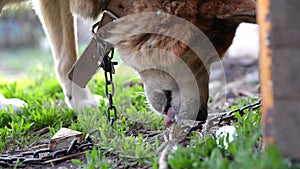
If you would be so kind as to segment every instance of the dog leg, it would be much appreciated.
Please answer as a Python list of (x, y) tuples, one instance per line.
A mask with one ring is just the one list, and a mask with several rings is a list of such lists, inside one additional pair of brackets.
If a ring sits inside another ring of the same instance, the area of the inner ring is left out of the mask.
[(77, 58), (77, 54), (76, 29), (75, 19), (70, 10), (70, 5), (68, 0), (35, 0), (34, 5), (37, 13), (43, 25), (46, 34), (51, 45), (51, 48), (54, 59), (56, 74), (63, 90), (65, 97), (66, 102), (70, 108), (82, 108), (86, 106), (95, 106), (99, 105), (99, 99), (94, 96), (90, 91), (88, 87), (83, 89), (78, 86), (74, 84), (67, 78), (67, 74), (75, 62)]

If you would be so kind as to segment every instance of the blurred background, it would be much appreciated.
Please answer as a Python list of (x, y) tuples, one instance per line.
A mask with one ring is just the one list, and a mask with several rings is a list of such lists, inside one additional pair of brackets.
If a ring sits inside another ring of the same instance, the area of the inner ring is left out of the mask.
[[(4, 79), (9, 81), (12, 80), (12, 81), (17, 79), (28, 74), (28, 72), (34, 69), (43, 69), (47, 68), (53, 69), (53, 62), (51, 54), (50, 47), (43, 30), (40, 22), (34, 10), (31, 8), (30, 4), (24, 4), (23, 6), (15, 8), (10, 9), (6, 9), (1, 13), (0, 18), (0, 79)], [(82, 51), (89, 41), (91, 37), (90, 30), (92, 23), (91, 21), (84, 21), (80, 19), (77, 19), (78, 30), (77, 34), (78, 34), (79, 51)]]

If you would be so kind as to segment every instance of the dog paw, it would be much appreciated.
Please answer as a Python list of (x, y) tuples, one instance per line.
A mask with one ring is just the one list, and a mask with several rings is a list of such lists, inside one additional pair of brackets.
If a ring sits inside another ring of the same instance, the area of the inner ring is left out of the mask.
[(5, 98), (0, 92), (0, 109), (8, 111), (10, 108), (11, 107), (15, 113), (16, 113), (20, 112), (23, 107), (27, 106), (27, 103), (24, 101), (17, 98), (11, 98), (9, 99)]
[(72, 91), (71, 95), (67, 95), (66, 98), (65, 102), (66, 102), (69, 108), (77, 110), (83, 110), (86, 108), (97, 108), (100, 104), (100, 100), (105, 100), (102, 96), (94, 94), (91, 93), (89, 89), (90, 88), (81, 88), (77, 86), (74, 85)]
[(105, 99), (102, 96), (94, 94), (92, 94), (92, 95), (87, 98), (89, 99), (81, 99), (74, 103), (72, 104), (74, 105), (73, 108), (75, 108), (75, 107), (80, 110), (82, 109), (89, 108), (98, 108), (96, 107), (100, 106), (100, 100)]

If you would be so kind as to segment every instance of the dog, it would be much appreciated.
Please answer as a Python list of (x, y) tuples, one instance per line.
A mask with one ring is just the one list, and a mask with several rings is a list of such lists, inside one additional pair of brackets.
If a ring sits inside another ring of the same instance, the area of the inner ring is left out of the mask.
[(210, 67), (212, 63), (222, 58), (231, 44), (235, 34), (236, 30), (240, 23), (245, 22), (255, 23), (256, 19), (256, 2), (252, 0), (187, 0), (183, 1), (177, 0), (141, 0), (137, 1), (133, 1), (133, 5), (128, 11), (126, 16), (117, 20), (106, 28), (100, 34), (104, 40), (113, 44), (118, 50), (118, 54), (124, 62), (137, 70), (143, 82), (147, 98), (152, 108), (157, 112), (166, 114), (165, 119), (165, 125), (169, 127), (177, 120), (192, 120), (203, 121), (207, 119), (207, 105), (209, 94), (208, 88)]
[[(207, 116), (207, 105), (209, 94), (208, 87), (210, 66), (216, 60), (222, 58), (224, 54), (231, 44), (238, 26), (242, 22), (256, 23), (256, 2), (253, 0), (212, 0), (137, 0), (132, 2), (131, 6), (126, 16), (117, 20), (112, 27), (110, 25), (103, 35), (103, 39), (116, 47), (119, 55), (124, 62), (138, 71), (144, 84), (146, 95), (151, 106), (156, 112), (166, 114), (165, 125), (170, 127), (177, 119), (206, 120)], [(72, 108), (90, 105), (98, 105), (95, 97), (87, 87), (83, 89), (74, 85), (67, 77), (67, 73), (75, 62), (77, 57), (74, 15), (78, 15), (84, 18), (90, 18), (95, 19), (109, 4), (111, 0), (40, 0), (33, 3), (45, 30), (47, 36), (50, 42), (54, 60), (56, 73), (64, 92), (66, 103)], [(203, 51), (204, 58), (199, 58), (196, 51), (191, 46), (197, 46), (195, 44), (204, 42), (195, 40), (194, 36), (197, 29), (199, 29), (214, 48), (216, 52), (211, 53), (199, 44), (197, 48)], [(160, 34), (153, 32), (147, 32), (136, 34), (131, 33), (135, 31), (139, 32), (142, 29), (151, 29), (153, 25)], [(9, 3), (16, 3), (21, 1), (15, 0), (2, 0), (0, 3), (0, 8)], [(182, 39), (167, 36), (162, 32), (172, 32), (180, 36)], [(182, 26), (187, 26), (189, 31), (184, 31)], [(190, 72), (190, 77), (185, 74)], [(217, 59), (212, 55), (218, 55)]]

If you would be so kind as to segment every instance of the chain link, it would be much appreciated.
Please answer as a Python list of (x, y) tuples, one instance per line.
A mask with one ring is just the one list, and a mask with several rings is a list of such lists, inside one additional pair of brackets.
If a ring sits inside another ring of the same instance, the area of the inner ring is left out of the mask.
[[(113, 62), (112, 59), (114, 55), (114, 49), (112, 49), (110, 53), (106, 55), (104, 57), (101, 66), (103, 68), (105, 77), (105, 86), (106, 96), (108, 97), (109, 103), (107, 110), (107, 117), (110, 124), (111, 126), (117, 119), (117, 110), (113, 102), (113, 97), (115, 93), (115, 88), (113, 80), (113, 74), (115, 74), (115, 70), (114, 66), (118, 64), (117, 62)], [(111, 115), (113, 115), (113, 118), (111, 118)], [(109, 55), (110, 54), (110, 57)]]
[[(114, 66), (118, 64), (118, 62), (116, 62), (112, 61), (114, 54), (114, 50), (113, 45), (105, 41), (97, 35), (96, 30), (97, 29), (98, 30), (102, 22), (102, 20), (92, 26), (92, 33), (93, 37), (96, 41), (98, 50), (98, 53), (100, 57), (100, 67), (102, 67), (104, 71), (105, 81), (105, 89), (106, 95), (109, 101), (109, 105), (107, 109), (107, 117), (110, 124), (112, 127), (113, 123), (117, 120), (117, 110), (113, 103), (113, 97), (115, 93), (115, 88), (113, 80), (113, 74), (115, 74), (115, 70)], [(117, 19), (117, 17), (113, 15), (108, 11), (104, 12), (109, 15), (113, 20)], [(113, 113), (113, 118), (111, 118), (111, 117)]]
[(260, 98), (257, 102), (246, 106), (229, 112), (230, 113), (226, 113), (222, 115), (221, 116), (219, 121), (219, 125), (225, 124), (229, 124), (231, 120), (237, 120), (236, 115), (235, 117), (235, 113), (239, 113), (242, 117), (245, 113), (245, 110), (256, 110), (261, 107), (261, 100)]
[(237, 119), (235, 113), (239, 113), (241, 117), (242, 116), (245, 114), (245, 110), (254, 110), (252, 111), (259, 109), (261, 106), (261, 99), (259, 99), (256, 103), (247, 105), (247, 106), (237, 109), (231, 111), (227, 113), (224, 113), (218, 116), (208, 120), (207, 125), (207, 130), (210, 130), (210, 128), (223, 126), (226, 125), (230, 125), (231, 120), (232, 121), (236, 121)]
[(85, 151), (90, 150), (94, 147), (94, 144), (90, 141), (91, 139), (87, 137), (82, 142), (78, 143), (77, 139), (75, 139), (70, 143), (68, 147), (59, 150), (53, 151), (49, 149), (42, 149), (35, 151), (22, 152), (22, 153), (15, 155), (4, 155), (0, 156), (0, 168), (3, 167), (13, 167), (24, 168), (28, 166), (29, 165), (43, 165), (51, 162), (55, 162), (64, 160), (83, 154)]

